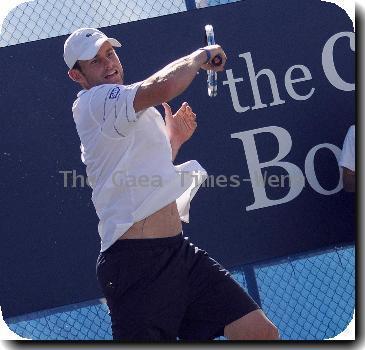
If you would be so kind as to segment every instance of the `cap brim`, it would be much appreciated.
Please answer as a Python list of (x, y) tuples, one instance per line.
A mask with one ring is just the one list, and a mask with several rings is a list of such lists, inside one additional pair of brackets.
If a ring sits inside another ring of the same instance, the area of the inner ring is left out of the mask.
[(97, 40), (94, 45), (91, 46), (86, 50), (84, 52), (78, 59), (79, 60), (89, 60), (95, 57), (97, 54), (101, 46), (107, 41), (114, 47), (121, 47), (121, 43), (117, 40), (113, 38), (109, 38), (105, 37)]

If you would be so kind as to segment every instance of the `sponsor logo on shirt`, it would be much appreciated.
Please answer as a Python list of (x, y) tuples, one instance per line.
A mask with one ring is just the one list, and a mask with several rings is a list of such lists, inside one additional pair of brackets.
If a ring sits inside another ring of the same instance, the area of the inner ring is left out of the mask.
[(118, 87), (116, 87), (112, 89), (109, 96), (109, 99), (114, 99), (118, 97), (120, 90), (120, 88)]

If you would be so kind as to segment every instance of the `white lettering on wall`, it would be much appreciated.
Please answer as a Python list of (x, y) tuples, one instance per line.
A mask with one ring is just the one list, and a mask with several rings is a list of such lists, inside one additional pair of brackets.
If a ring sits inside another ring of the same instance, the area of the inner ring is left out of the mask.
[(245, 59), (248, 71), (253, 94), (254, 98), (255, 104), (252, 108), (253, 110), (267, 107), (267, 104), (262, 103), (261, 97), (259, 89), (257, 80), (260, 76), (264, 75), (264, 76), (268, 77), (270, 83), (271, 89), (272, 94), (274, 99), (270, 106), (274, 106), (286, 103), (280, 98), (276, 79), (275, 75), (270, 69), (266, 68), (261, 70), (256, 74), (252, 59), (251, 53), (249, 52), (243, 54), (239, 54), (239, 56)]
[[(283, 128), (275, 126), (271, 126), (262, 128), (231, 134), (231, 138), (237, 138), (241, 140), (243, 144), (253, 191), (255, 200), (254, 203), (246, 207), (247, 211), (268, 207), (285, 203), (290, 201), (297, 197), (301, 192), (305, 184), (305, 179), (299, 167), (289, 162), (282, 161), (283, 158), (290, 152), (292, 144), (292, 140), (288, 131)], [(264, 181), (262, 174), (261, 169), (272, 166), (281, 167), (286, 170), (289, 175), (290, 179), (293, 179), (289, 192), (281, 199), (272, 200), (267, 197), (265, 187), (261, 185)], [(254, 136), (261, 133), (271, 133), (278, 140), (279, 150), (277, 156), (271, 161), (260, 163), (259, 160)]]
[(318, 193), (324, 195), (330, 195), (334, 194), (338, 192), (343, 188), (342, 179), (342, 170), (339, 166), (339, 181), (337, 186), (332, 190), (327, 190), (320, 185), (317, 178), (315, 171), (314, 164), (314, 158), (316, 153), (319, 149), (326, 148), (333, 152), (336, 158), (338, 164), (339, 159), (341, 151), (338, 147), (332, 144), (327, 143), (323, 143), (315, 146), (309, 151), (305, 160), (305, 172), (308, 182), (313, 189)]
[(333, 55), (334, 46), (338, 39), (345, 37), (348, 37), (350, 40), (350, 47), (352, 51), (355, 51), (355, 34), (352, 32), (340, 32), (330, 37), (324, 46), (322, 53), (322, 66), (325, 74), (329, 82), (336, 88), (343, 91), (351, 91), (355, 90), (355, 83), (349, 83), (343, 80), (338, 73), (335, 66)]
[[(268, 103), (262, 102), (258, 81), (260, 77), (265, 76), (268, 78), (273, 100), (269, 106), (275, 106), (287, 103), (280, 96), (277, 79), (273, 71), (268, 68), (263, 68), (256, 73), (251, 52), (244, 52), (237, 56), (244, 59), (247, 69), (250, 86), (254, 101), (254, 106), (241, 106), (239, 99), (239, 91), (237, 87), (243, 88), (245, 84), (237, 84), (245, 81), (243, 77), (235, 77), (232, 69), (225, 70), (226, 74), (227, 80), (223, 81), (223, 85), (228, 85), (233, 107), (237, 113), (243, 113), (249, 110), (256, 110), (268, 107)], [(325, 75), (330, 83), (336, 88), (343, 91), (351, 91), (355, 90), (355, 84), (344, 81), (337, 72), (334, 60), (333, 53), (334, 47), (338, 39), (345, 37), (350, 38), (350, 49), (355, 52), (355, 36), (353, 32), (340, 32), (330, 37), (325, 44), (322, 51), (322, 65)], [(307, 94), (301, 95), (295, 90), (293, 85), (307, 81), (312, 80), (312, 75), (308, 67), (300, 64), (295, 64), (288, 68), (285, 74), (284, 81), (285, 87), (288, 94), (291, 98), (297, 101), (304, 101), (309, 99), (313, 95), (315, 88), (311, 87)], [(293, 72), (300, 69), (304, 76), (298, 78), (293, 78)]]
[[(294, 90), (293, 85), (295, 83), (311, 80), (312, 78), (311, 74), (309, 70), (306, 66), (302, 65), (294, 65), (288, 69), (285, 75), (285, 86), (288, 93), (293, 99), (298, 100), (306, 100), (310, 98), (313, 94), (315, 89), (311, 88), (310, 92), (308, 94), (304, 95), (300, 95)], [(301, 70), (303, 73), (303, 77), (294, 79), (292, 78), (292, 74), (294, 70)]]
[[(300, 168), (294, 164), (283, 160), (289, 153), (292, 147), (292, 140), (288, 131), (281, 127), (272, 126), (230, 134), (232, 138), (236, 138), (241, 140), (243, 144), (252, 188), (254, 196), (254, 203), (246, 207), (246, 211), (249, 211), (282, 204), (289, 202), (296, 198), (302, 191), (305, 185), (305, 178)], [(315, 173), (314, 158), (318, 150), (325, 148), (334, 153), (338, 165), (341, 150), (335, 145), (327, 143), (323, 143), (315, 146), (309, 151), (306, 157), (304, 166), (306, 178), (312, 189), (318, 193), (324, 195), (331, 195), (339, 192), (342, 188), (342, 171), (339, 165), (339, 180), (337, 185), (334, 189), (328, 190), (321, 186)], [(262, 174), (262, 169), (269, 167), (280, 167), (287, 171), (290, 185), (289, 191), (284, 197), (274, 200), (268, 198), (264, 185), (266, 182)], [(255, 140), (255, 136), (262, 133), (271, 133), (277, 140), (279, 147), (278, 153), (275, 158), (269, 161), (260, 163)]]

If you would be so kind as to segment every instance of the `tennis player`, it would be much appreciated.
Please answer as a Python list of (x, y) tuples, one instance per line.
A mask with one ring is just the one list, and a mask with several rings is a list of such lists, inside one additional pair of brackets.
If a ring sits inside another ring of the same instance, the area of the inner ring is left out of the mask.
[[(82, 28), (71, 34), (64, 44), (64, 59), (69, 68), (68, 76), (83, 87), (73, 105), (73, 116), (81, 142), (82, 160), (85, 164), (89, 181), (93, 190), (92, 198), (99, 220), (98, 230), (101, 238), (101, 251), (97, 261), (97, 277), (108, 304), (112, 323), (113, 340), (142, 341), (208, 340), (223, 335), (230, 339), (278, 339), (278, 331), (258, 306), (233, 279), (230, 274), (204, 251), (195, 246), (183, 235), (181, 221), (189, 222), (190, 202), (207, 174), (197, 161), (190, 161), (174, 167), (173, 162), (179, 149), (192, 135), (197, 126), (196, 116), (189, 105), (185, 102), (174, 115), (167, 102), (185, 91), (200, 69), (223, 71), (227, 56), (219, 45), (207, 46), (171, 63), (145, 80), (129, 85), (123, 85), (125, 73), (114, 48), (122, 46), (118, 41), (93, 28)], [(218, 53), (224, 59), (219, 67), (211, 66), (211, 61)], [(164, 120), (154, 106), (164, 105), (165, 115)]]

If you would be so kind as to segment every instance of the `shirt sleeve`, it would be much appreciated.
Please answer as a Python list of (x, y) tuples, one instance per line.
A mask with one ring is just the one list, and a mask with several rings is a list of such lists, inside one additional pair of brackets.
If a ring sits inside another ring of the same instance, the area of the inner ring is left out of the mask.
[(344, 141), (339, 163), (340, 166), (352, 170), (350, 171), (355, 171), (355, 127), (351, 126), (348, 131)]
[(137, 115), (133, 106), (134, 99), (137, 91), (142, 82), (140, 82), (130, 85), (123, 85), (107, 84), (96, 87), (91, 96), (89, 102), (89, 107), (90, 113), (94, 120), (100, 125), (101, 131), (104, 134), (111, 137), (126, 137), (137, 121)]

